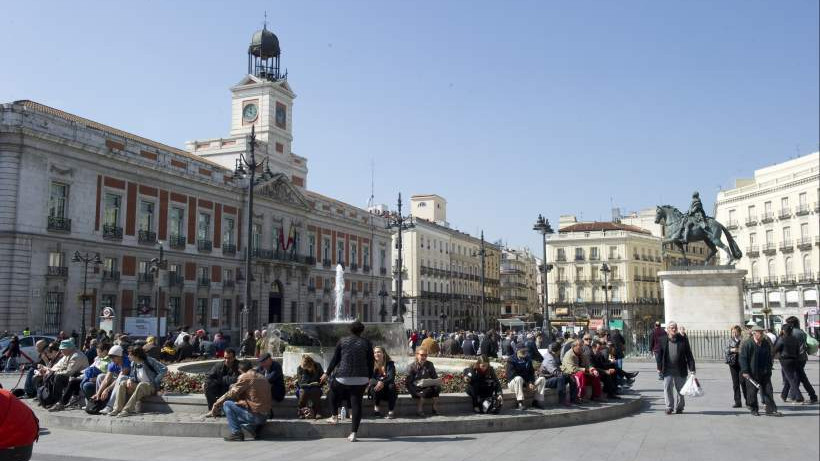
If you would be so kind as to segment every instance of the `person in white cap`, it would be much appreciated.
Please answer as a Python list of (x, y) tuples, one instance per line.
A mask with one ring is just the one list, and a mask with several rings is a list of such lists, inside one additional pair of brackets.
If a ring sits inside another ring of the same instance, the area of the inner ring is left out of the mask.
[(111, 363), (109, 363), (106, 374), (98, 376), (97, 390), (91, 399), (107, 402), (106, 406), (101, 412), (101, 414), (109, 414), (113, 409), (114, 402), (116, 401), (116, 394), (119, 382), (127, 378), (130, 372), (130, 362), (124, 353), (124, 349), (120, 345), (116, 345), (109, 348), (108, 355), (111, 359)]

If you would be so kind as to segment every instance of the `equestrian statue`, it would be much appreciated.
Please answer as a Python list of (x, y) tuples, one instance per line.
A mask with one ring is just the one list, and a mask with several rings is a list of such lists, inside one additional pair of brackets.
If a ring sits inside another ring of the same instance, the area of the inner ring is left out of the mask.
[[(689, 264), (684, 247), (691, 242), (703, 241), (709, 249), (704, 265), (709, 264), (716, 254), (718, 247), (726, 251), (729, 258), (729, 264), (741, 258), (742, 252), (729, 232), (721, 223), (705, 214), (697, 190), (692, 197), (692, 201), (688, 213), (683, 213), (675, 207), (668, 205), (658, 206), (656, 212), (655, 223), (663, 222), (665, 238), (662, 243), (674, 243), (682, 253), (684, 261)], [(721, 237), (724, 233), (729, 247), (721, 242)]]

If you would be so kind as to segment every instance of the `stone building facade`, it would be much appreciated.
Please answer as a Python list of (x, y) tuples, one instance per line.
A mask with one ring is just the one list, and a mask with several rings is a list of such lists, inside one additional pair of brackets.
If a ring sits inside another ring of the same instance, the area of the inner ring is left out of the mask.
[(820, 327), (820, 319), (816, 317), (820, 287), (820, 171), (820, 152), (811, 154), (756, 170), (752, 179), (738, 179), (734, 188), (718, 192), (716, 203), (716, 216), (734, 235), (745, 256), (735, 264), (737, 268), (746, 270), (745, 302), (746, 314), (760, 322), (767, 310), (772, 317), (771, 325), (778, 326), (786, 316), (795, 315), (804, 323), (811, 314), (816, 327)]
[[(399, 270), (397, 257), (393, 259), (394, 272), (399, 272), (403, 278), (403, 292), (405, 308), (404, 321), (408, 329), (449, 330), (462, 328), (477, 329), (493, 328), (500, 315), (500, 272), (501, 250), (499, 246), (451, 228), (446, 221), (446, 201), (438, 195), (417, 195), (412, 197), (410, 206), (414, 227), (403, 232), (402, 259), (403, 267)], [(484, 251), (484, 302), (482, 311), (481, 295), (482, 247)], [(397, 245), (397, 234), (393, 233), (394, 249)]]
[(500, 274), (501, 286), (502, 317), (515, 317), (520, 318), (541, 312), (541, 298), (539, 298), (539, 260), (527, 249), (513, 249), (505, 248), (502, 252), (502, 258)]
[[(48, 333), (81, 328), (84, 309), (86, 327), (95, 326), (104, 307), (114, 311), (116, 330), (124, 328), (126, 318), (151, 318), (166, 317), (168, 327), (185, 326), (237, 333), (249, 278), (252, 288), (248, 325), (256, 329), (272, 321), (327, 321), (333, 314), (333, 287), (337, 263), (346, 267), (344, 312), (367, 321), (378, 320), (380, 286), (389, 286), (390, 240), (383, 218), (307, 189), (307, 159), (291, 153), (291, 111), (294, 96), (287, 79), (260, 72), (248, 74), (232, 91), (234, 112), (240, 110), (239, 122), (235, 116), (230, 137), (189, 143), (185, 151), (31, 101), (18, 101), (0, 106), (0, 258), (7, 262), (0, 267), (0, 329), (21, 330), (25, 327)], [(247, 184), (233, 176), (236, 156), (248, 149), (246, 133), (253, 125), (258, 131), (256, 154), (268, 160), (274, 175), (255, 186), (253, 229), (248, 240)], [(86, 266), (70, 261), (75, 252), (100, 255), (102, 264)], [(159, 256), (159, 242), (163, 242), (165, 270), (151, 271), (151, 260)], [(253, 265), (249, 275), (244, 268), (246, 250), (251, 250)], [(85, 310), (81, 299), (84, 279), (87, 285)]]

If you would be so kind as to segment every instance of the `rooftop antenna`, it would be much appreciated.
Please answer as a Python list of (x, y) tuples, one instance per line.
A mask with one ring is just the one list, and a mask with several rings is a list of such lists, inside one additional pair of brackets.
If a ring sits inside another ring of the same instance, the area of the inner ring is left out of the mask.
[(267, 13), (265, 9), (264, 14), (263, 30), (264, 29), (266, 29), (267, 21)]

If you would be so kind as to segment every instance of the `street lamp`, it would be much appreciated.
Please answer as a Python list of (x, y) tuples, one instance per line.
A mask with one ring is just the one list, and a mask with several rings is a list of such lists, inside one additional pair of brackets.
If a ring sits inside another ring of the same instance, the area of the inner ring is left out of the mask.
[(381, 307), (379, 313), (382, 322), (386, 322), (386, 317), (387, 313), (385, 303), (386, 297), (389, 295), (385, 288), (384, 282), (382, 282), (382, 286), (378, 294), (381, 301)]
[(96, 266), (103, 264), (99, 253), (91, 254), (87, 252), (83, 255), (79, 251), (75, 251), (71, 262), (84, 263), (83, 291), (82, 297), (81, 338), (79, 347), (80, 349), (85, 342), (86, 332), (86, 302), (88, 298), (86, 291), (87, 287), (87, 273), (89, 264)]
[(603, 263), (600, 270), (604, 275), (604, 284), (603, 288), (605, 297), (604, 304), (603, 319), (604, 329), (609, 331), (609, 315), (608, 296), (608, 292), (611, 288), (608, 282), (608, 275), (611, 271), (611, 269), (607, 263)]
[(480, 249), (472, 254), (473, 257), (480, 256), (481, 264), (481, 269), (480, 282), (481, 286), (480, 309), (480, 317), (479, 324), (481, 332), (486, 330), (485, 305), (485, 261), (486, 253), (484, 235), (484, 233), (482, 229), (480, 240)]
[(553, 234), (554, 232), (550, 225), (549, 221), (540, 214), (532, 230), (539, 232), (542, 236), (543, 263), (541, 269), (543, 277), (543, 290), (544, 294), (542, 307), (543, 311), (543, 321), (542, 328), (548, 342), (551, 342), (552, 334), (549, 315), (548, 300), (548, 274), (553, 266), (547, 263), (547, 252), (546, 247), (547, 235)]
[(446, 313), (442, 312), (439, 316), (441, 320), (441, 329), (446, 332), (447, 331), (448, 331), (446, 327), (446, 321), (448, 317)]
[(403, 260), (402, 259), (402, 231), (415, 227), (412, 221), (412, 216), (402, 216), (402, 208), (401, 193), (399, 193), (397, 205), (398, 207), (397, 212), (389, 213), (386, 217), (386, 229), (397, 229), (398, 234), (397, 239), (397, 247), (398, 255), (397, 266), (393, 273), (397, 279), (397, 308), (393, 314), (399, 322), (403, 322), (402, 279)]
[[(248, 178), (248, 210), (247, 238), (245, 244), (245, 300), (241, 311), (239, 336), (241, 342), (244, 332), (247, 328), (249, 307), (252, 297), (251, 290), (251, 266), (252, 256), (251, 245), (253, 234), (253, 205), (254, 187), (258, 184), (274, 177), (267, 160), (256, 160), (255, 155), (255, 146), (256, 142), (255, 131), (255, 126), (252, 126), (251, 132), (246, 141), (250, 148), (247, 155), (241, 152), (236, 160), (236, 165), (233, 175), (234, 179)], [(257, 179), (256, 171), (264, 165), (264, 171)]]
[(164, 245), (162, 241), (158, 242), (159, 248), (159, 258), (152, 258), (149, 263), (149, 269), (152, 274), (154, 274), (154, 278), (157, 288), (156, 303), (155, 301), (156, 311), (156, 337), (159, 344), (161, 344), (160, 337), (160, 321), (161, 311), (160, 307), (161, 297), (161, 271), (167, 269), (167, 261), (164, 257)]

